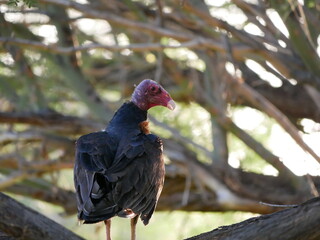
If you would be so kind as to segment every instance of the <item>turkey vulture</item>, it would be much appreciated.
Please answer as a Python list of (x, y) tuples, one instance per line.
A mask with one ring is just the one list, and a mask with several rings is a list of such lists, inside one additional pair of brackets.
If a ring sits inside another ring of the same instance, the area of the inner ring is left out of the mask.
[(112, 217), (117, 216), (131, 219), (131, 239), (135, 239), (135, 227), (139, 216), (143, 223), (147, 225), (156, 207), (163, 186), (165, 173), (164, 163), (162, 155), (162, 142), (157, 136), (150, 133), (147, 120), (147, 110), (154, 106), (164, 106), (172, 110), (175, 108), (175, 103), (165, 89), (153, 80), (145, 79), (134, 90), (131, 100), (123, 104), (117, 111), (104, 131), (91, 133), (80, 137), (76, 144), (76, 154), (74, 170), (74, 180), (77, 199), (78, 219), (86, 223), (93, 223), (104, 221), (106, 225), (107, 240), (110, 240), (110, 225)]

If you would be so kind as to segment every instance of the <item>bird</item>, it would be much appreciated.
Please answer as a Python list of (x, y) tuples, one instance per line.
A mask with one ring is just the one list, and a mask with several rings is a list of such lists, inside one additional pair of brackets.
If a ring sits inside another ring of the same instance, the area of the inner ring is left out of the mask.
[(106, 228), (106, 239), (111, 240), (111, 218), (116, 216), (131, 219), (131, 240), (136, 240), (136, 226), (139, 216), (144, 225), (147, 225), (154, 212), (164, 184), (165, 171), (162, 140), (150, 132), (147, 116), (149, 109), (155, 106), (163, 106), (171, 110), (175, 109), (175, 103), (167, 91), (158, 83), (150, 79), (145, 79), (134, 89), (131, 100), (124, 102), (114, 115), (104, 130), (83, 135), (76, 142), (76, 149), (74, 169), (74, 182), (76, 193), (78, 216), (79, 221), (88, 224), (104, 221)]

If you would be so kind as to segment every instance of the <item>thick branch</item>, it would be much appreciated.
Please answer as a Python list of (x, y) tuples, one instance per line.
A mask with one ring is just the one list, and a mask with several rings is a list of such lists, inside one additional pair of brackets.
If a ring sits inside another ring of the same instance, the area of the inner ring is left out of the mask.
[(83, 239), (65, 228), (44, 216), (37, 212), (25, 206), (2, 193), (0, 193), (0, 210), (1, 214), (0, 223), (0, 230), (8, 235), (13, 237), (16, 239), (41, 239), (52, 240), (61, 239), (78, 240)]
[(293, 240), (315, 240), (320, 238), (320, 198), (315, 198), (306, 202), (299, 206), (289, 209), (284, 210), (271, 214), (249, 219), (240, 223), (228, 226), (220, 227), (214, 230), (188, 239), (189, 240), (207, 240), (211, 239), (222, 240), (230, 240), (234, 239), (241, 240), (266, 240), (270, 239)]

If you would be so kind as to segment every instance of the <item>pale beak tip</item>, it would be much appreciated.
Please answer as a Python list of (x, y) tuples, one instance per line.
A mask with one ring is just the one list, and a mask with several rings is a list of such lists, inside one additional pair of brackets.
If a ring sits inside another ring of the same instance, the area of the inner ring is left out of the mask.
[(167, 108), (171, 109), (169, 110), (174, 110), (176, 106), (175, 102), (172, 100), (170, 100), (167, 104)]

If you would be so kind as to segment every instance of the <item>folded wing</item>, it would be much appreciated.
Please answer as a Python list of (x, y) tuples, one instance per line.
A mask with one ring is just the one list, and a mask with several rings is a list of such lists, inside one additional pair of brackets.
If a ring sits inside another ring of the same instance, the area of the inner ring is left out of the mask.
[(163, 185), (164, 177), (164, 165), (162, 155), (162, 144), (159, 138), (151, 134), (133, 133), (117, 142), (108, 132), (97, 132), (83, 136), (77, 141), (76, 156), (76, 160), (74, 172), (74, 180), (77, 191), (78, 213), (78, 217), (86, 223), (92, 223), (108, 219), (116, 215), (123, 217), (131, 217), (140, 214), (144, 224), (147, 224), (156, 206)]

